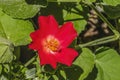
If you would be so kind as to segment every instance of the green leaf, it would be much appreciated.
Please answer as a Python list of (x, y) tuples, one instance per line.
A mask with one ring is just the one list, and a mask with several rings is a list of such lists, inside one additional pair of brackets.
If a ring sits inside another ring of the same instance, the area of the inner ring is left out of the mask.
[(2, 66), (1, 64), (0, 66), (0, 75), (1, 75), (3, 67)]
[(85, 14), (87, 14), (83, 12), (83, 9), (81, 5), (71, 8), (71, 10), (69, 11), (65, 9), (64, 11), (63, 9), (63, 17), (65, 21), (72, 21), (74, 24), (76, 31), (77, 29), (78, 34), (82, 31), (84, 30), (85, 26), (87, 23), (84, 17)]
[(48, 79), (51, 80), (59, 80), (59, 79), (56, 75), (52, 75), (52, 77)]
[(97, 0), (88, 0), (91, 2), (95, 2)]
[[(65, 73), (60, 74), (59, 76), (60, 80), (79, 80), (80, 76), (82, 73), (83, 72), (81, 68), (79, 67), (81, 66), (75, 65), (70, 66), (72, 67), (67, 67), (63, 69)], [(65, 76), (66, 76), (66, 77), (65, 78)]]
[(3, 38), (0, 38), (0, 63), (10, 63), (13, 59), (13, 49), (14, 49), (11, 43), (7, 40)]
[(120, 4), (120, 0), (103, 0), (104, 3), (108, 5), (116, 6), (116, 5)]
[(60, 73), (65, 80), (66, 78), (66, 76), (65, 71), (61, 70), (60, 69)]
[(11, 67), (9, 64), (5, 64), (3, 65), (4, 71), (5, 73), (9, 73), (11, 70), (10, 66)]
[(6, 37), (5, 32), (4, 34), (3, 28), (1, 22), (0, 23), (0, 37)]
[(41, 78), (37, 77), (32, 80), (41, 80), (39, 79)]
[(36, 12), (37, 14), (40, 9), (40, 5), (27, 4), (25, 1), (26, 0), (0, 0), (0, 5), (5, 13), (15, 18), (23, 18), (21, 19), (31, 18), (36, 15)]
[(0, 80), (8, 80), (8, 78), (6, 76), (2, 75), (0, 75)]
[(46, 0), (49, 2), (80, 2), (82, 0)]
[(1, 60), (0, 58), (0, 63), (8, 63), (12, 61), (13, 59), (13, 54), (9, 47), (10, 46), (0, 45), (0, 56)]
[(44, 69), (45, 72), (50, 74), (54, 74), (56, 70), (55, 70), (49, 65), (45, 65), (43, 69)]
[(11, 66), (8, 64), (2, 64), (2, 74), (0, 76), (0, 80), (9, 80), (10, 78)]
[(101, 49), (96, 52), (97, 53), (95, 63), (96, 61), (96, 66), (98, 70), (98, 72), (96, 80), (120, 80), (120, 56), (119, 55), (115, 50), (111, 49), (107, 49), (101, 50)]
[(91, 4), (97, 0), (86, 0), (86, 2)]
[(114, 6), (107, 5), (103, 5), (103, 8), (108, 17), (112, 19), (115, 19), (120, 17), (120, 5)]
[(26, 79), (35, 78), (36, 70), (36, 68), (32, 68), (32, 69), (27, 70), (25, 74), (26, 75)]
[(40, 74), (42, 73), (42, 66), (41, 68), (39, 57), (37, 57), (36, 61), (34, 63), (36, 66), (37, 71), (36, 74), (38, 77), (42, 77), (44, 75)]
[(5, 38), (9, 40), (16, 46), (25, 45), (31, 42), (31, 38), (30, 38), (29, 34), (34, 30), (33, 27), (32, 23), (30, 21), (26, 20), (13, 19), (13, 18), (5, 14), (1, 11), (1, 8), (0, 11), (0, 25), (1, 23), (0, 28), (0, 34), (1, 32), (0, 36)]
[(77, 58), (73, 64), (74, 64), (82, 68), (83, 69), (83, 73), (82, 74), (79, 78), (79, 80), (84, 80), (92, 70), (94, 66), (94, 54), (87, 48), (82, 48), (82, 52), (78, 58)]

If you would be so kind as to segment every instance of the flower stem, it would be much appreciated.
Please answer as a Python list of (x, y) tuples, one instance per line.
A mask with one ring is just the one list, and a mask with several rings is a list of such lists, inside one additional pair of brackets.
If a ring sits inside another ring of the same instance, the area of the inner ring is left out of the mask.
[(37, 55), (36, 55), (33, 57), (26, 63), (23, 65), (26, 67), (29, 65), (36, 59)]
[(92, 41), (89, 42), (84, 44), (80, 44), (75, 47), (77, 48), (78, 47), (83, 48), (81, 47), (92, 46), (103, 44), (106, 43), (117, 40), (117, 38), (114, 34), (113, 36), (110, 36), (102, 38)]

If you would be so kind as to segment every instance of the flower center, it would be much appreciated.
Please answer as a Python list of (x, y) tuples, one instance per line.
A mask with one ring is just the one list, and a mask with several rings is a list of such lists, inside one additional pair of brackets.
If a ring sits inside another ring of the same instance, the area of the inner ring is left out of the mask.
[(47, 51), (52, 52), (57, 52), (59, 48), (59, 44), (60, 45), (58, 40), (55, 38), (51, 36), (49, 37), (45, 40), (45, 49), (46, 47)]

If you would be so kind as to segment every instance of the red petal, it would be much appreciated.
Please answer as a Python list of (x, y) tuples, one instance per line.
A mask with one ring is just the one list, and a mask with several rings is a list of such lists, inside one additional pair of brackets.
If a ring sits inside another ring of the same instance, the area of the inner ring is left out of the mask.
[(33, 42), (29, 45), (29, 48), (36, 50), (38, 50), (42, 48), (42, 40), (46, 38), (46, 37), (50, 35), (54, 35), (58, 30), (58, 25), (56, 21), (53, 16), (41, 16), (38, 18), (39, 26), (40, 24), (40, 29), (36, 30), (36, 31), (31, 33), (30, 35), (32, 39)]
[(63, 64), (65, 64), (69, 66), (71, 65), (73, 61), (78, 55), (77, 51), (73, 50), (75, 49), (69, 48), (65, 48), (63, 49), (62, 49), (60, 53), (56, 54), (56, 57), (58, 61), (59, 62)]
[(30, 36), (32, 38), (32, 42), (29, 46), (30, 49), (38, 50), (40, 48), (41, 44), (40, 31), (41, 30), (36, 30), (36, 31), (31, 33)]
[(55, 70), (57, 63), (57, 62), (54, 54), (43, 52), (45, 51), (39, 50), (38, 53), (39, 53), (40, 63), (41, 65), (50, 64)]
[(45, 35), (50, 34), (55, 34), (57, 32), (58, 28), (58, 24), (55, 19), (52, 15), (48, 16), (40, 16), (38, 19), (39, 26), (42, 34), (43, 31), (43, 34), (47, 34)]
[(31, 49), (36, 50), (37, 50), (37, 46), (38, 47), (36, 44), (32, 43), (31, 44), (30, 43), (28, 47)]
[(61, 43), (62, 48), (64, 48), (68, 47), (75, 38), (77, 35), (77, 33), (73, 26), (72, 22), (68, 22), (61, 27), (56, 35), (56, 39), (57, 37), (58, 39)]
[(39, 36), (40, 30), (39, 29), (37, 30), (36, 31), (31, 33), (30, 36), (31, 37), (33, 41), (37, 40)]

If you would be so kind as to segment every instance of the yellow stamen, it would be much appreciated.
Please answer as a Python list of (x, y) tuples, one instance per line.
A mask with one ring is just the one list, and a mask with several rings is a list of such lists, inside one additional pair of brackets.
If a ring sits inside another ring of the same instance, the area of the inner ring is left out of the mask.
[(57, 52), (59, 48), (59, 42), (56, 38), (52, 37), (48, 37), (45, 41), (45, 45), (44, 45), (47, 50), (48, 51)]

